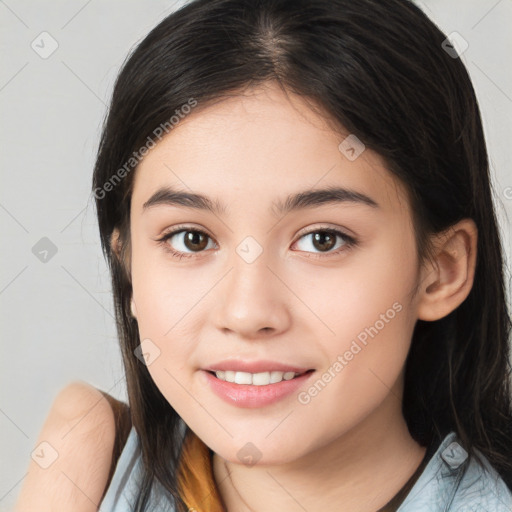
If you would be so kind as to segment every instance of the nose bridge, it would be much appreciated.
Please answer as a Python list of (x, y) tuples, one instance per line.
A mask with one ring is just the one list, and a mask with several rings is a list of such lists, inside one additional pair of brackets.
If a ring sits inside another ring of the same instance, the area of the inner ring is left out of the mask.
[[(269, 282), (271, 273), (269, 269), (269, 261), (268, 254), (263, 252), (256, 254), (255, 248), (250, 248), (240, 245), (230, 259), (230, 268), (232, 268), (229, 278), (229, 283), (230, 293), (232, 296), (239, 295), (239, 299), (244, 299), (248, 294), (255, 293), (262, 297), (267, 294), (263, 293), (265, 288), (269, 291), (272, 287)], [(239, 251), (239, 247), (245, 247), (244, 251)], [(266, 298), (270, 298), (271, 294)]]
[(225, 278), (226, 282), (222, 289), (221, 296), (218, 305), (217, 323), (219, 328), (232, 330), (248, 336), (262, 329), (272, 329), (278, 331), (286, 328), (289, 321), (287, 302), (286, 289), (271, 270), (272, 264), (269, 258), (270, 253), (265, 251), (259, 242), (252, 237), (246, 237), (236, 248), (229, 259), (228, 264), (231, 270)]

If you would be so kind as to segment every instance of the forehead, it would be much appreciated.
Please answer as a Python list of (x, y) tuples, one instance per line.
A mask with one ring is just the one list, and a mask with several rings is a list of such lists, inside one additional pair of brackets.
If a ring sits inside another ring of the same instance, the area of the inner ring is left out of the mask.
[(374, 199), (383, 210), (394, 211), (403, 210), (408, 207), (404, 188), (386, 167), (385, 159), (367, 148), (352, 162), (338, 147), (350, 134), (342, 128), (334, 129), (334, 123), (312, 110), (310, 104), (301, 98), (290, 93), (286, 95), (277, 87), (267, 86), (252, 89), (209, 106), (198, 106), (179, 122), (144, 158), (136, 170), (132, 199), (132, 210), (141, 211), (145, 202), (160, 188), (165, 187), (208, 195), (223, 211), (237, 205), (244, 208), (273, 210), (283, 197), (293, 192), (338, 186), (359, 192)]

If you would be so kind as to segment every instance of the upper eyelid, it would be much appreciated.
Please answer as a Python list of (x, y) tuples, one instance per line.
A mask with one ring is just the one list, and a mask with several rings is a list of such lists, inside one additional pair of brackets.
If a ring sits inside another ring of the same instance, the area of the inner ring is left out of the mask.
[(185, 226), (178, 225), (178, 226), (169, 229), (164, 230), (158, 239), (161, 239), (170, 236), (176, 235), (183, 232), (192, 231), (199, 232), (206, 235), (212, 239), (214, 238), (208, 231), (203, 228), (185, 225)]
[(311, 228), (304, 228), (298, 232), (297, 236), (302, 236), (313, 233), (319, 231), (335, 231), (348, 237), (352, 237), (356, 236), (351, 234), (347, 233), (347, 229), (331, 225), (326, 224), (318, 226)]
[[(304, 228), (299, 231), (296, 236), (300, 237), (319, 231), (336, 231), (348, 237), (354, 238), (356, 236), (345, 232), (349, 230), (347, 229), (331, 225), (327, 223), (322, 225), (310, 228)], [(168, 230), (164, 230), (160, 238), (170, 235), (175, 235), (185, 231), (194, 231), (202, 233), (208, 236), (213, 239), (216, 238), (208, 232), (205, 228), (192, 226), (193, 225), (179, 225), (175, 227)]]

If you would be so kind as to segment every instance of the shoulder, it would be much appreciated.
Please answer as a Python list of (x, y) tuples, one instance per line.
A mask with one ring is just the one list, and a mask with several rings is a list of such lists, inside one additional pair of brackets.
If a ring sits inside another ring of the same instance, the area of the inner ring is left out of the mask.
[(33, 449), (27, 475), (24, 481), (17, 506), (16, 512), (23, 512), (36, 509), (42, 512), (57, 509), (81, 512), (96, 511), (109, 477), (116, 438), (116, 414), (111, 404), (124, 405), (86, 382), (77, 381), (69, 384), (62, 389), (55, 398)]
[[(85, 455), (89, 455), (91, 450), (100, 448), (113, 447), (115, 441), (116, 427), (115, 404), (122, 404), (117, 400), (93, 386), (83, 381), (74, 381), (64, 387), (55, 398), (42, 430), (54, 435), (60, 433), (59, 442), (63, 448), (71, 445), (71, 441), (65, 441), (71, 436), (75, 454), (81, 447)], [(76, 445), (76, 441), (80, 441), (80, 446)]]

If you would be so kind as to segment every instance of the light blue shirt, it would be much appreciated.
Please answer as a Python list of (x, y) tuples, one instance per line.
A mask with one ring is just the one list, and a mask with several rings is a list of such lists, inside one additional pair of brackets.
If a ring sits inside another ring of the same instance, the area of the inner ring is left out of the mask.
[[(512, 493), (485, 457), (476, 449), (476, 453), (482, 460), (481, 466), (474, 457), (470, 457), (458, 442), (456, 434), (452, 431), (444, 439), (430, 460), (397, 512), (512, 512)], [(133, 426), (117, 464), (116, 469), (106, 494), (99, 508), (100, 512), (132, 512), (138, 489), (138, 480), (142, 466), (142, 461), (138, 447), (138, 436)], [(174, 508), (166, 497), (157, 481), (151, 496), (151, 506), (147, 509), (152, 512), (175, 512)]]

